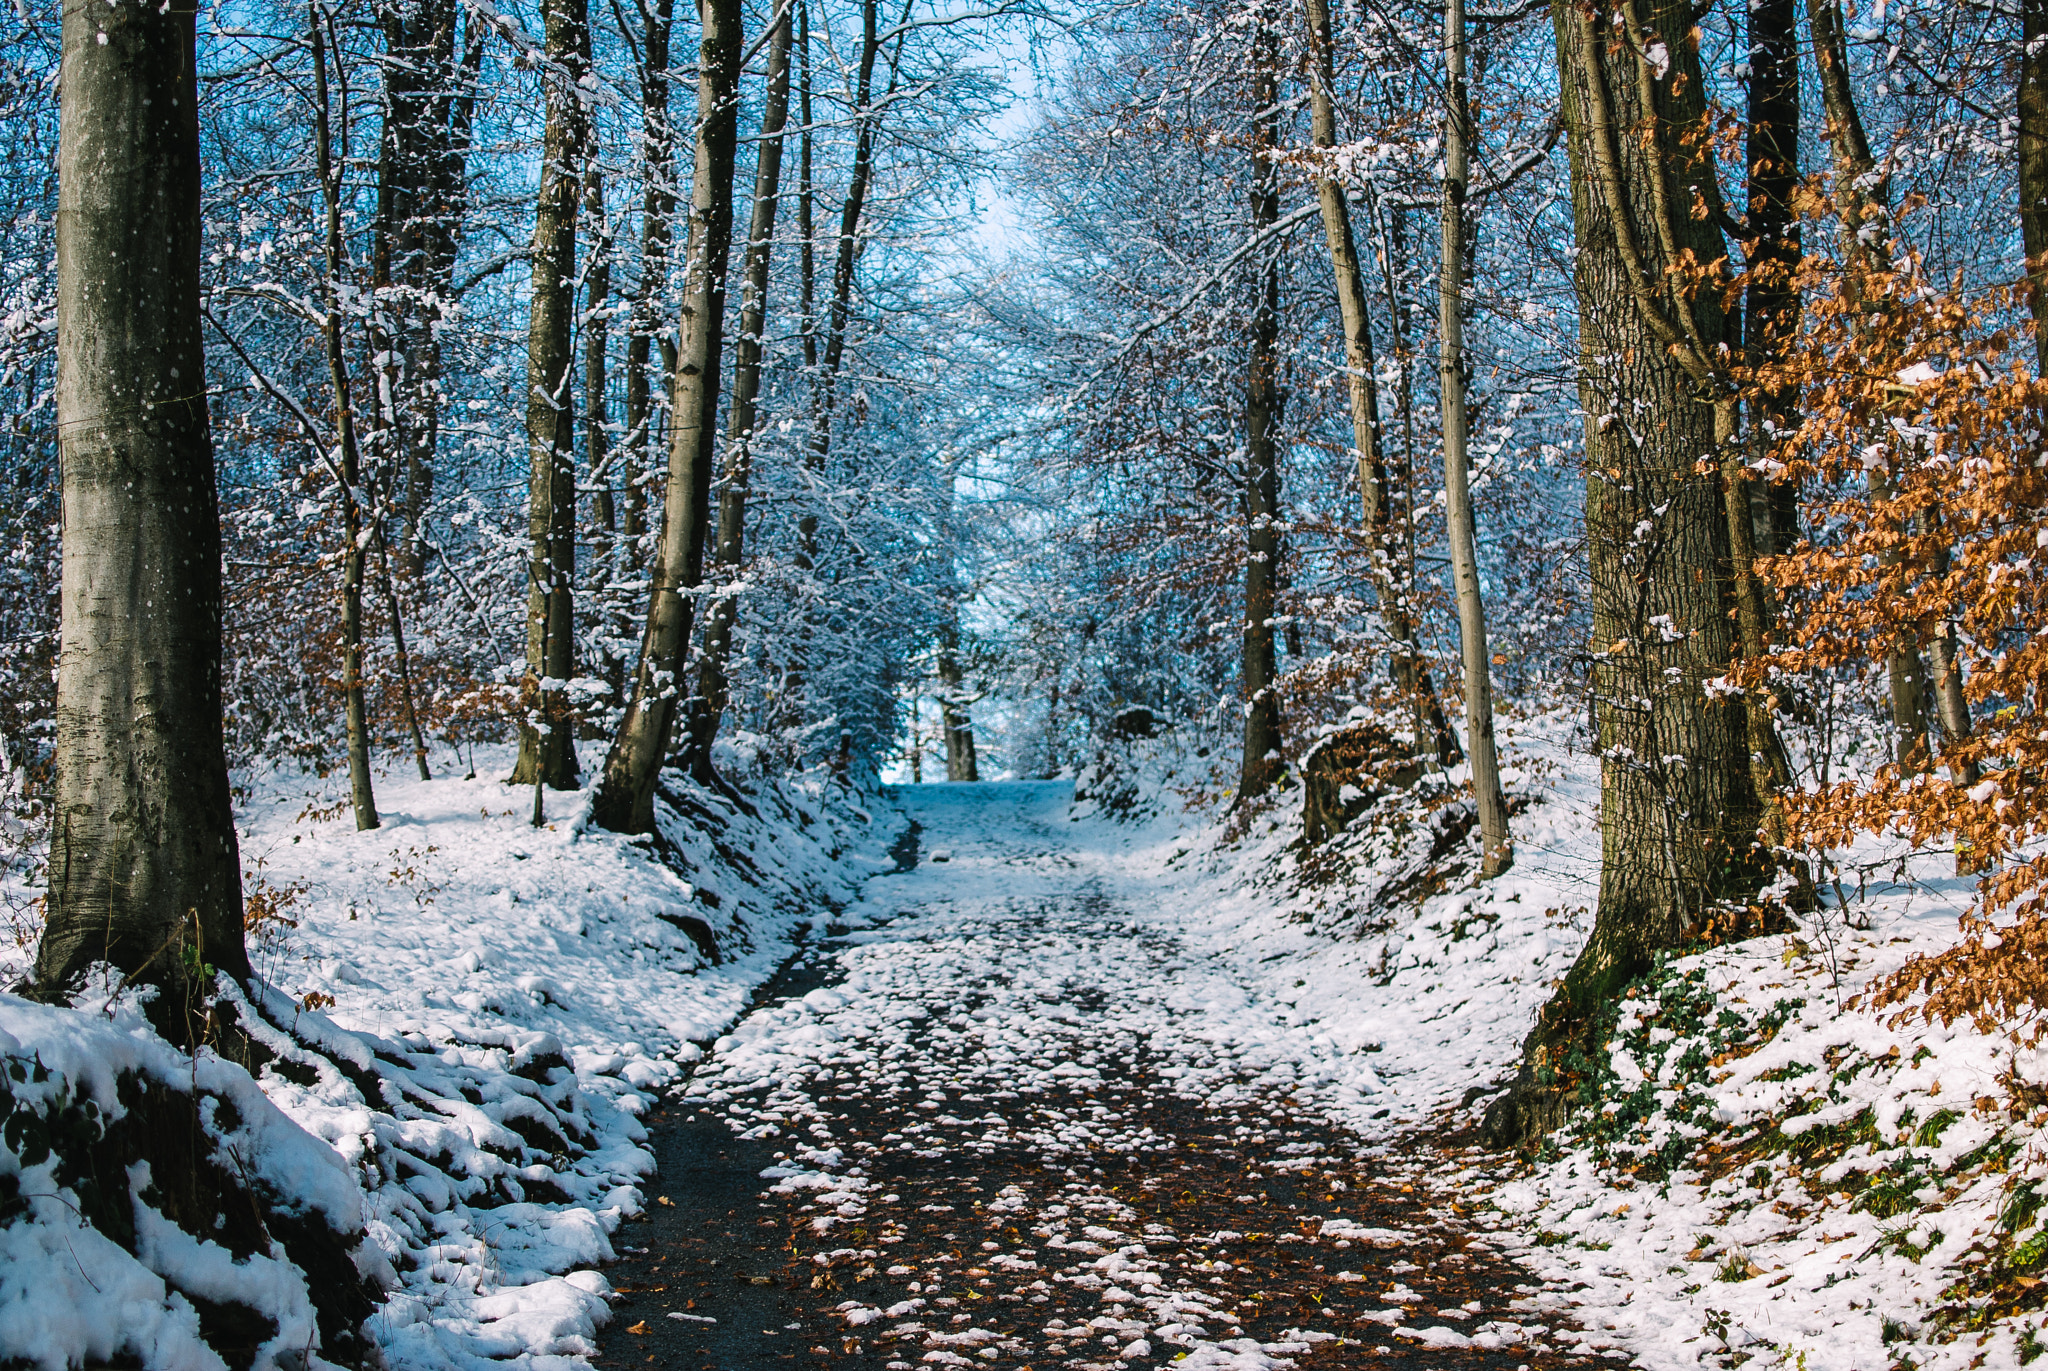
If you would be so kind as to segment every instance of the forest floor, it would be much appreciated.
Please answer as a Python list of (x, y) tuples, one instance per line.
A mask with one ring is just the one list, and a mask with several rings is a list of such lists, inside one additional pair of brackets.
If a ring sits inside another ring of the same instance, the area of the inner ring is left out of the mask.
[(661, 1166), (648, 1216), (615, 1235), (622, 1262), (607, 1272), (620, 1295), (599, 1363), (724, 1370), (827, 1363), (901, 1370), (916, 1365), (1264, 1368), (1407, 1363), (1503, 1368), (1591, 1365), (1604, 1346), (1570, 1325), (1568, 1282), (1540, 1280), (1506, 1259), (1446, 1184), (1468, 1160), (1422, 1132), (1372, 1142), (1332, 1121), (1333, 1085), (1272, 1049), (1284, 1015), (1252, 991), (1242, 961), (1189, 935), (1171, 883), (1092, 826), (1070, 825), (1065, 784), (899, 789), (917, 844), (775, 981), (672, 1100), (648, 1120)]

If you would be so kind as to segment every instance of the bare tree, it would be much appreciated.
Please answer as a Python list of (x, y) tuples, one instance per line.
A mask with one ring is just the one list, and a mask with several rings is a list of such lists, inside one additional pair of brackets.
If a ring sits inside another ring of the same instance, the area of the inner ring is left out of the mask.
[[(1279, 269), (1277, 254), (1269, 247), (1263, 255), (1252, 318), (1245, 380), (1243, 502), (1246, 530), (1241, 665), (1245, 718), (1238, 798), (1256, 798), (1270, 788), (1283, 770), (1274, 624), (1276, 590), (1282, 546), (1278, 525), (1280, 485), (1276, 437), (1282, 402), (1278, 381)], [(1254, 238), (1270, 233), (1279, 218), (1279, 179), (1273, 155), (1278, 146), (1278, 77), (1277, 36), (1262, 21), (1253, 46), (1250, 96), (1254, 112), (1251, 139), (1251, 230)]]
[[(1317, 177), (1317, 190), (1345, 338), (1345, 372), (1371, 573), (1381, 624), (1388, 636), (1391, 678), (1415, 711), (1417, 748), (1431, 748), (1446, 767), (1461, 759), (1461, 749), (1439, 701), (1417, 638), (1412, 598), (1413, 581), (1410, 471), (1397, 481), (1390, 470), (1379, 409), (1377, 365), (1365, 285), (1345, 190), (1332, 167), (1323, 167)], [(1337, 144), (1332, 26), (1326, 0), (1303, 0), (1310, 45), (1310, 99), (1312, 138), (1317, 149), (1333, 149)]]
[[(629, 317), (625, 380), (623, 449), (626, 474), (622, 534), (624, 570), (639, 571), (642, 545), (647, 528), (648, 490), (656, 451), (654, 343), (658, 332), (657, 306), (665, 285), (675, 197), (673, 186), (673, 133), (669, 118), (669, 68), (672, 27), (672, 0), (656, 0), (652, 7), (641, 5), (642, 37), (638, 58), (642, 111), (641, 156), (643, 187), (639, 279)], [(659, 374), (666, 378), (673, 370), (671, 360), (664, 355)]]
[[(743, 276), (743, 291), (731, 389), (726, 455), (713, 560), (719, 575), (737, 575), (743, 560), (769, 282), (790, 82), (791, 16), (785, 11), (778, 19), (770, 41), (761, 132)], [(689, 720), (691, 770), (700, 782), (716, 783), (710, 752), (729, 699), (728, 667), (738, 603), (728, 594), (715, 601), (700, 651), (698, 681)]]
[(710, 476), (716, 459), (723, 320), (733, 218), (732, 196), (742, 32), (739, 0), (705, 0), (700, 52), (698, 121), (689, 226), (685, 247), (686, 279), (675, 370), (673, 424), (660, 543), (653, 572), (650, 604), (632, 696), (609, 753), (592, 807), (595, 821), (615, 831), (644, 831), (652, 827), (654, 790), (676, 718), (694, 612), (693, 592), (701, 581), (709, 511)]
[(1475, 545), (1476, 533), (1468, 477), (1467, 361), (1463, 341), (1463, 300), (1466, 272), (1468, 150), (1470, 114), (1466, 80), (1466, 34), (1462, 0), (1447, 0), (1443, 17), (1447, 107), (1444, 122), (1444, 174), (1441, 203), (1441, 253), (1439, 271), (1439, 376), (1445, 464), (1446, 522), (1458, 615), (1471, 773), (1482, 843), (1480, 875), (1485, 880), (1506, 871), (1514, 860), (1506, 806), (1499, 777), (1495, 743), (1489, 651)]
[(68, 8), (64, 11), (57, 242), (58, 337), (57, 414), (63, 487), (62, 640), (57, 679), (55, 808), (46, 923), (34, 970), (38, 993), (60, 999), (97, 962), (173, 991), (154, 1002), (159, 1025), (189, 1041), (198, 1035), (187, 1009), (210, 968), (246, 977), (238, 853), (221, 722), (222, 543), (200, 328), (201, 190), (193, 9), (131, 2)]
[(335, 444), (331, 458), (341, 506), (344, 537), (342, 591), (342, 685), (346, 725), (346, 745), (352, 807), (358, 831), (380, 827), (370, 772), (368, 725), (363, 674), (363, 589), (367, 552), (363, 523), (361, 464), (344, 340), (340, 285), (344, 250), (340, 211), (340, 189), (334, 161), (330, 119), (326, 32), (331, 20), (317, 1), (309, 7), (311, 50), (315, 71), (315, 155), (324, 219), (323, 340), (335, 408)]
[(575, 669), (574, 578), (576, 547), (575, 448), (573, 347), (577, 217), (587, 159), (589, 118), (583, 81), (589, 69), (590, 43), (585, 0), (545, 0), (546, 123), (532, 256), (532, 295), (528, 337), (526, 427), (530, 469), (527, 641), (527, 703), (511, 782), (565, 789), (578, 785), (578, 765), (564, 687)]

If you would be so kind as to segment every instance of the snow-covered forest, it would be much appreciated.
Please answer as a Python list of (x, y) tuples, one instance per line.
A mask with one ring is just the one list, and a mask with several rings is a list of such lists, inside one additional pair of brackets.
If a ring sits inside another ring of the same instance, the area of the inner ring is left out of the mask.
[(0, 1368), (191, 1368), (944, 1365), (1243, 1371), (1380, 1364), (1905, 1371), (2028, 1365), (2048, 1348), (2048, 343), (2048, 0), (700, 0), (340, 0), (200, 6), (19, 0), (0, 22)]

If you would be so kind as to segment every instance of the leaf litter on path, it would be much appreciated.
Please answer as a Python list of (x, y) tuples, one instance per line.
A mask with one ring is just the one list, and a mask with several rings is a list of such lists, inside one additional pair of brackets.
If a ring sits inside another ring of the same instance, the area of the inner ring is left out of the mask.
[(649, 1331), (609, 1339), (600, 1363), (734, 1371), (793, 1363), (904, 1370), (982, 1365), (1100, 1371), (1173, 1365), (1200, 1371), (1418, 1363), (1507, 1370), (1599, 1365), (1627, 1354), (1570, 1324), (1568, 1298), (1500, 1257), (1429, 1177), (1460, 1167), (1428, 1139), (1372, 1144), (1327, 1122), (1310, 1091), (1262, 1059), (1239, 1054), (1211, 1018), (1231, 1001), (1202, 987), (1228, 974), (1189, 955), (1166, 925), (1134, 914), (1064, 852), (1046, 827), (955, 807), (918, 814), (954, 856), (945, 869), (884, 878), (839, 931), (787, 973), (651, 1121), (669, 1205), (626, 1233), (619, 1324)]

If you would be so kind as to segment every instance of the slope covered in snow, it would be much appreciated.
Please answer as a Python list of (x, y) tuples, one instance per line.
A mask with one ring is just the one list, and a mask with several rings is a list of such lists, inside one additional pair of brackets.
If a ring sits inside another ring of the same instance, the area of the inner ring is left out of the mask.
[[(1951, 857), (1868, 842), (1842, 859), (1852, 879), (1796, 930), (1672, 958), (1628, 994), (1576, 1120), (1532, 1163), (1452, 1150), (1444, 1163), (1500, 1244), (1548, 1282), (1564, 1283), (1590, 1335), (1652, 1368), (1786, 1364), (1811, 1371), (2025, 1366), (2048, 1347), (2048, 1205), (2048, 1059), (2004, 1037), (1875, 1009), (1859, 996), (1910, 956), (1953, 946), (1972, 882), (1954, 876)], [(1576, 743), (1570, 719), (1536, 716), (1503, 728), (1518, 861), (1502, 879), (1476, 884), (1476, 844), (1455, 830), (1463, 806), (1422, 786), (1316, 852), (1301, 846), (1300, 789), (1291, 787), (1251, 817), (1182, 811), (1174, 795), (1202, 794), (1202, 744), (1163, 738), (1082, 789), (1122, 794), (1130, 858), (1183, 885), (1179, 899), (1218, 951), (1238, 958), (1253, 995), (1281, 1007), (1284, 1050), (1343, 1088), (1325, 1099), (1368, 1140), (1417, 1127), (1448, 1137), (1471, 1125), (1517, 1061), (1521, 1036), (1588, 933), (1599, 888), (1598, 760)]]
[[(550, 1365), (594, 1351), (617, 1224), (643, 1208), (639, 1185), (653, 1165), (638, 1116), (728, 1024), (810, 928), (855, 894), (894, 832), (843, 798), (772, 786), (743, 803), (682, 786), (664, 793), (657, 836), (631, 840), (587, 826), (588, 792), (548, 794), (542, 827), (529, 824), (531, 793), (481, 778), (382, 783), (383, 827), (357, 834), (328, 785), (284, 773), (251, 780), (240, 815), (252, 958), (269, 987), (237, 1008), (260, 1061), (255, 1079), (209, 1050), (185, 1059), (147, 1031), (130, 993), (101, 988), (67, 1011), (0, 997), (0, 1051), (14, 1080), (4, 1145), (7, 1261), (0, 1265), (0, 1358), (54, 1367), (125, 1356), (153, 1368), (271, 1365), (337, 1348), (335, 1327), (316, 1337), (304, 1277), (289, 1250), (254, 1241), (237, 1250), (162, 1224), (131, 1233), (93, 1209), (75, 1174), (84, 1142), (153, 1107), (122, 1080), (180, 1084), (214, 1154), (263, 1171), (244, 1186), (284, 1210), (318, 1208), (353, 1247), (368, 1339), (401, 1368), (471, 1368), (483, 1360)], [(273, 1317), (277, 1331), (254, 1342), (209, 1323), (207, 1300), (230, 1299)], [(43, 1318), (47, 1292), (83, 1282), (74, 1320)], [(151, 1212), (144, 1178), (134, 1180), (137, 1216)], [(29, 948), (0, 971), (12, 983)]]

